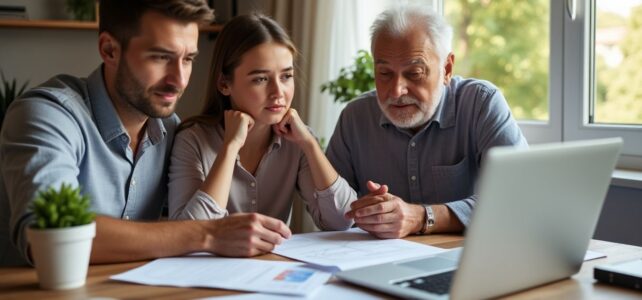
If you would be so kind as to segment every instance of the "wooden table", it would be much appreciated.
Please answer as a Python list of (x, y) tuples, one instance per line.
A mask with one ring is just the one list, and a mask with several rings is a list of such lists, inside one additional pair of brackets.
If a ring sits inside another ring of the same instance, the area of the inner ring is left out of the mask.
[[(81, 288), (65, 291), (48, 291), (39, 289), (35, 269), (29, 268), (0, 268), (0, 299), (85, 299), (94, 298), (129, 299), (133, 298), (142, 299), (187, 299), (234, 294), (238, 292), (212, 289), (163, 287), (139, 285), (120, 282), (110, 280), (109, 276), (140, 266), (147, 262), (130, 263), (90, 266), (86, 285)], [(593, 266), (602, 264), (642, 258), (642, 248), (633, 246), (602, 241), (592, 240), (589, 249), (606, 254), (607, 258), (598, 259), (584, 263), (579, 273), (568, 279), (556, 282), (511, 295), (505, 298), (516, 299), (642, 299), (642, 293), (627, 289), (598, 283), (593, 278)], [(413, 236), (406, 239), (445, 248), (461, 246), (462, 237), (457, 235), (435, 235), (422, 237)], [(288, 261), (288, 259), (272, 254), (259, 256), (259, 259)]]

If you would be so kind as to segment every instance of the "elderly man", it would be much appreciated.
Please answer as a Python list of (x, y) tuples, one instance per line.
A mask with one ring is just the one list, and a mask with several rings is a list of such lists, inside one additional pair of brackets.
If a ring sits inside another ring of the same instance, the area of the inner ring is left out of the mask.
[(374, 60), (376, 91), (366, 93), (357, 98), (344, 109), (328, 147), (327, 155), (337, 170), (359, 193), (360, 198), (352, 204), (347, 216), (354, 219), (357, 226), (380, 238), (398, 238), (413, 234), (428, 234), (442, 232), (460, 232), (468, 224), (477, 198), (473, 191), (484, 153), (492, 147), (503, 145), (527, 146), (526, 141), (517, 125), (501, 92), (489, 82), (452, 76), (455, 58), (451, 50), (452, 29), (442, 17), (425, 8), (405, 6), (383, 12), (372, 25), (371, 48)]

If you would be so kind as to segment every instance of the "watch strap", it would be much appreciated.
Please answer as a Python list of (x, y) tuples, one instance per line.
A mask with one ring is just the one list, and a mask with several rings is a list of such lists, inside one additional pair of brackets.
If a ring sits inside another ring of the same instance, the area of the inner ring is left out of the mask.
[(423, 205), (423, 206), (425, 210), (425, 214), (424, 223), (422, 228), (419, 233), (421, 234), (425, 234), (429, 232), (431, 228), (432, 227), (433, 227), (435, 223), (435, 219), (433, 210), (431, 206), (429, 205)]

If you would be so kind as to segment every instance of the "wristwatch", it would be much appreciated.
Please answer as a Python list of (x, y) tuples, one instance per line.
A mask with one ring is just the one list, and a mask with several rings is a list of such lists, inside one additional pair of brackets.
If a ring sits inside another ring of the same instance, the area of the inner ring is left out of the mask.
[(425, 221), (423, 226), (419, 233), (420, 234), (424, 234), (428, 233), (435, 223), (435, 219), (433, 210), (431, 206), (429, 205), (422, 205), (425, 209)]

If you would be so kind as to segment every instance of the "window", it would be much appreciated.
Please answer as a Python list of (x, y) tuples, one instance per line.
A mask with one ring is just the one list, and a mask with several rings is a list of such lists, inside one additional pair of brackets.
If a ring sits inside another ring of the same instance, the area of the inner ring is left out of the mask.
[(640, 67), (642, 63), (642, 0), (615, 1), (598, 0), (593, 11), (594, 45), (593, 65), (594, 71), (593, 84), (593, 97), (594, 109), (590, 112), (592, 117), (592, 123), (605, 124), (623, 124), (642, 125), (642, 85), (638, 84), (642, 79), (642, 71)]
[(529, 143), (601, 138), (620, 136), (625, 141), (619, 167), (642, 169), (642, 72), (639, 67), (642, 62), (642, 0), (623, 0), (617, 1), (595, 0), (542, 0), (508, 1), (504, 0), (442, 1), (445, 15), (454, 27), (455, 74), (490, 80), (502, 90)]
[[(618, 0), (616, 7), (603, 0), (577, 1), (560, 1), (564, 7), (563, 22), (562, 26), (564, 34), (563, 66), (564, 70), (563, 87), (563, 136), (565, 140), (601, 138), (619, 136), (624, 139), (624, 146), (622, 150), (619, 167), (642, 169), (642, 121), (637, 115), (642, 111), (642, 94), (636, 94), (642, 78), (642, 72), (638, 71), (639, 66), (633, 62), (642, 50), (642, 45), (636, 35), (640, 35), (642, 16), (640, 12), (641, 0)], [(619, 27), (624, 23), (624, 29), (612, 29)], [(611, 33), (603, 30), (610, 27)], [(605, 40), (608, 36), (610, 41)]]
[(444, 15), (454, 28), (453, 47), (455, 55), (455, 74), (487, 80), (498, 86), (504, 95), (529, 142), (534, 143), (557, 141), (561, 140), (562, 124), (561, 118), (562, 104), (562, 49), (563, 36), (561, 31), (551, 30), (557, 22), (561, 24), (562, 14), (554, 9), (560, 9), (559, 1), (542, 0), (512, 1), (508, 0), (454, 1), (442, 1), (444, 5)]
[(509, 0), (487, 1), (449, 1), (445, 3), (445, 16), (454, 28), (453, 49), (456, 55), (455, 74), (487, 80), (495, 84), (501, 89), (509, 104), (516, 119), (525, 120), (547, 121), (549, 117), (548, 84), (549, 78), (549, 0), (513, 1)]

